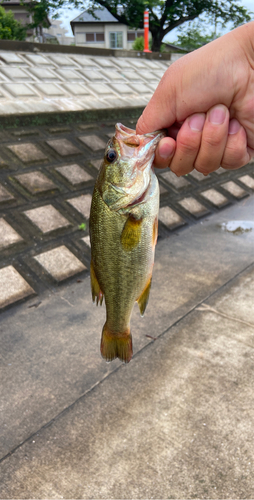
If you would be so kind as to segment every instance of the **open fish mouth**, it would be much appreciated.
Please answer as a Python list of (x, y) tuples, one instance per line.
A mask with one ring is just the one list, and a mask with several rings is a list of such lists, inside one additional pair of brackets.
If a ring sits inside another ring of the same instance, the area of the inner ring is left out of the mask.
[[(116, 127), (116, 132), (115, 136), (120, 145), (121, 155), (124, 157), (128, 157), (130, 154), (130, 148), (132, 148), (132, 154), (138, 161), (137, 165), (142, 171), (146, 166), (147, 160), (152, 165), (153, 160), (152, 156), (158, 144), (162, 138), (166, 136), (166, 131), (162, 130), (149, 133), (141, 135), (136, 134), (135, 130), (129, 128), (117, 122)], [(151, 161), (148, 160), (151, 158)]]

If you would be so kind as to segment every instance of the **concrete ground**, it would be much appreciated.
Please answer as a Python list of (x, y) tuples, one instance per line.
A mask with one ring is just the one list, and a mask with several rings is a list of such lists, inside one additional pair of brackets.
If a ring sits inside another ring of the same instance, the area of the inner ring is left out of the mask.
[[(96, 498), (100, 499), (191, 498), (254, 498), (254, 455), (253, 440), (254, 406), (253, 382), (254, 376), (254, 316), (253, 299), (254, 267), (254, 195), (158, 242), (152, 290), (145, 318), (140, 318), (136, 307), (131, 321), (134, 344), (134, 356), (129, 365), (123, 365), (117, 360), (108, 365), (101, 359), (99, 351), (100, 335), (106, 311), (91, 304), (89, 277), (56, 290), (46, 290), (39, 299), (33, 298), (2, 313), (0, 326), (1, 344), (1, 435), (0, 498)], [(227, 231), (222, 224), (233, 220), (252, 221), (247, 230), (233, 228), (233, 232)]]

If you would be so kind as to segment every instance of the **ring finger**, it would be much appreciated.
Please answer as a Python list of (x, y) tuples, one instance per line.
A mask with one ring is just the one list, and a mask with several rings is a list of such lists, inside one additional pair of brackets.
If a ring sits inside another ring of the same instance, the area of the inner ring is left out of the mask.
[(203, 174), (207, 174), (218, 169), (221, 163), (228, 138), (229, 112), (225, 105), (219, 105), (210, 109), (207, 115), (202, 134), (201, 146), (194, 165), (196, 169)]

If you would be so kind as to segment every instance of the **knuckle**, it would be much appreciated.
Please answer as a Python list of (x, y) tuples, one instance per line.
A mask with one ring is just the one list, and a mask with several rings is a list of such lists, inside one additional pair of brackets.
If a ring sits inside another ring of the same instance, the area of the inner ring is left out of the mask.
[(177, 138), (177, 147), (181, 152), (183, 154), (187, 156), (195, 157), (198, 152), (199, 147), (200, 143), (196, 144), (192, 142), (192, 143), (185, 140), (183, 139), (185, 138)]
[(223, 137), (219, 136), (221, 135), (214, 134), (203, 138), (202, 142), (205, 148), (213, 149), (214, 148), (218, 148), (220, 147), (222, 142), (223, 142)]

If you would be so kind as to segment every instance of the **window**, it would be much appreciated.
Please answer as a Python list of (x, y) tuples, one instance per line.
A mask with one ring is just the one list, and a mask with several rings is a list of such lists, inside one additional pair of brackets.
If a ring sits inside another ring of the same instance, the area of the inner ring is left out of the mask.
[(128, 32), (127, 35), (127, 41), (130, 42), (135, 41), (136, 35), (136, 33), (134, 32)]
[(104, 33), (86, 33), (86, 42), (93, 42), (91, 43), (98, 42), (104, 42)]
[(111, 32), (110, 35), (110, 48), (114, 49), (123, 48), (123, 32)]

